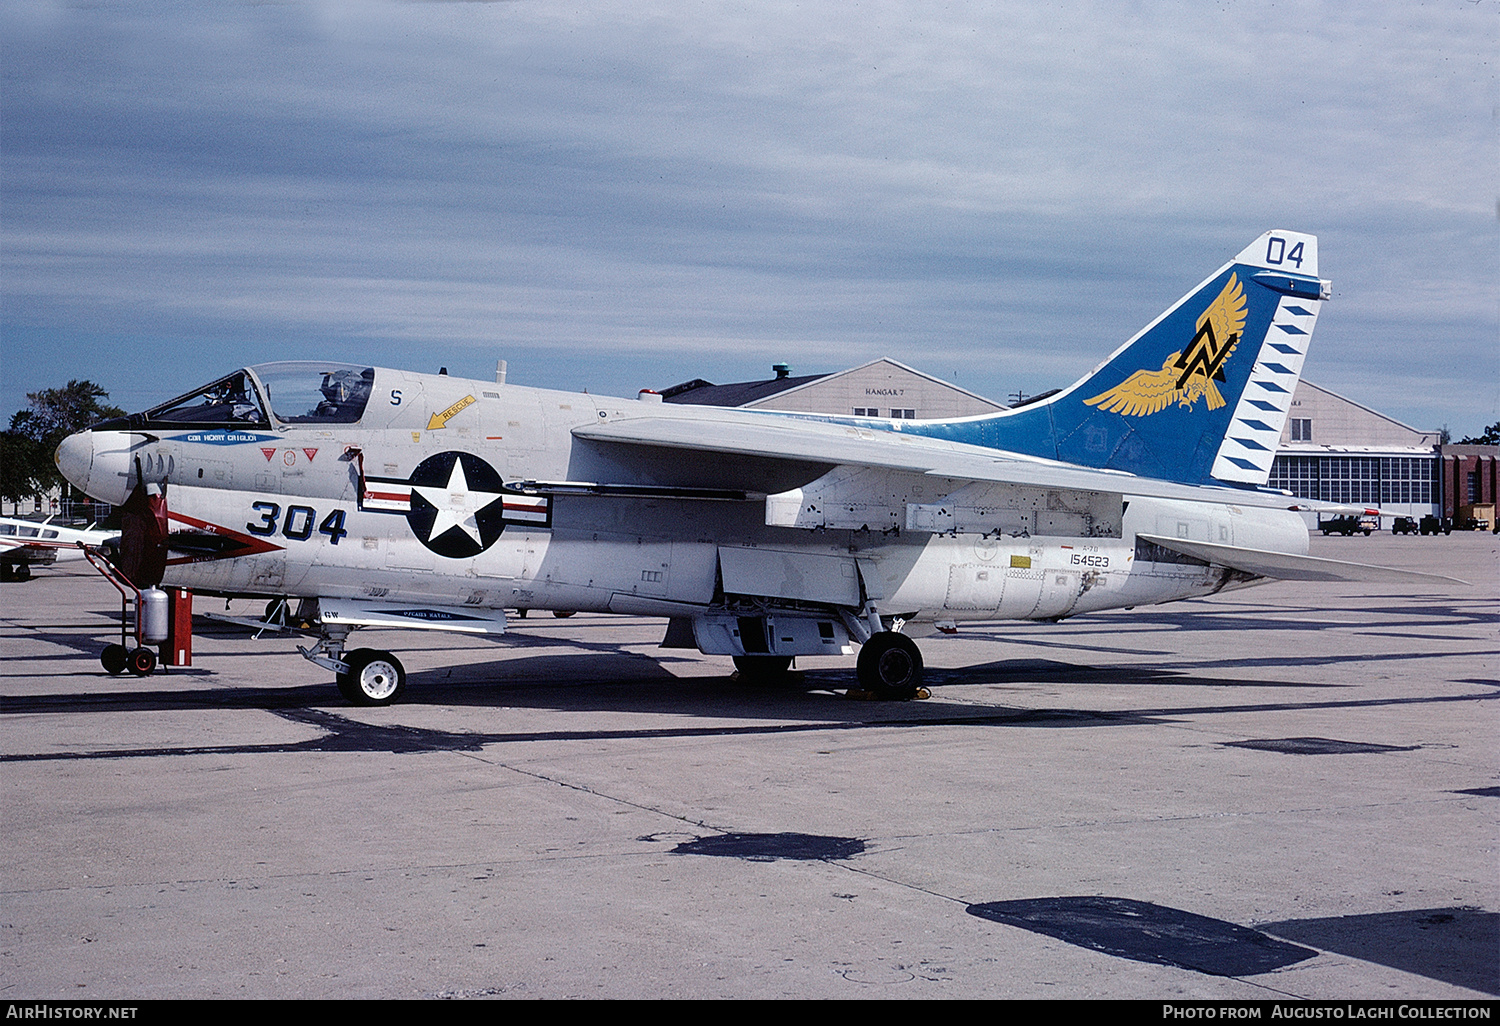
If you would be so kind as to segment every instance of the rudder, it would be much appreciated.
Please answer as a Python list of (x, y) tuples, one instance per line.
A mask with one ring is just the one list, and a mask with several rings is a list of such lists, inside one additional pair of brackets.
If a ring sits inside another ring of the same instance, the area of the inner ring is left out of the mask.
[(1322, 300), (1328, 297), (1328, 284), (1318, 278), (1316, 237), (1294, 231), (1267, 232), (1165, 312), (1080, 381), (1046, 402), (1058, 460), (1195, 484), (1210, 480), (1255, 485), (1266, 484)]

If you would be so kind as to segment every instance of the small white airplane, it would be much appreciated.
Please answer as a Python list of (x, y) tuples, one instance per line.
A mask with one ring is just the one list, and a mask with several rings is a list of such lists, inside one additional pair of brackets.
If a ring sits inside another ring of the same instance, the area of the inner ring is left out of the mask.
[(0, 579), (28, 580), (31, 575), (31, 567), (84, 558), (80, 543), (95, 547), (109, 545), (118, 539), (120, 532), (93, 528), (76, 528), (54, 523), (51, 518), (45, 521), (0, 517)]
[(342, 694), (357, 704), (388, 704), (401, 694), (407, 675), (391, 652), (344, 648), (350, 632), (371, 625), (503, 633), (507, 609), (610, 612), (668, 617), (664, 645), (729, 656), (745, 677), (784, 674), (795, 655), (851, 654), (858, 643), (857, 678), (863, 689), (893, 700), (916, 695), (923, 671), (913, 627), (1010, 618), (1042, 620), (1195, 597), (1271, 579), (1434, 581), (1430, 576), (1310, 557), (1298, 500), (1264, 487), (1320, 307), (1329, 296), (1312, 235), (1276, 230), (1260, 237), (1070, 388), (1015, 410), (959, 420), (898, 421), (662, 404), (653, 393), (623, 399), (324, 362), (271, 363), (239, 370), (167, 403), (68, 437), (55, 455), (63, 475), (90, 495), (125, 507), (119, 567), (139, 588), (161, 583), (209, 594), (298, 598), (320, 641), (302, 654), (333, 672)]

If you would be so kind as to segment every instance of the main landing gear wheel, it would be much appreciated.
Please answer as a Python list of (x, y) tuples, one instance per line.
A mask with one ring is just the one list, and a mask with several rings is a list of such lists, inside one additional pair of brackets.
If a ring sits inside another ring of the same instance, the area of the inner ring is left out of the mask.
[(788, 656), (734, 656), (733, 662), (739, 674), (740, 679), (748, 683), (768, 683), (781, 680), (786, 676), (793, 660)]
[(862, 688), (883, 699), (892, 700), (909, 700), (915, 698), (922, 679), (923, 663), (919, 649), (909, 637), (892, 631), (885, 631), (873, 635), (860, 649), (857, 664), (857, 678)]
[(405, 688), (406, 674), (399, 660), (389, 652), (366, 649), (358, 649), (344, 657), (350, 669), (347, 674), (338, 674), (336, 680), (340, 693), (353, 704), (365, 706), (385, 706), (395, 702)]
[(101, 663), (106, 672), (112, 676), (122, 673), (126, 668), (129, 655), (129, 650), (123, 645), (114, 643), (106, 646), (101, 653), (100, 658)]

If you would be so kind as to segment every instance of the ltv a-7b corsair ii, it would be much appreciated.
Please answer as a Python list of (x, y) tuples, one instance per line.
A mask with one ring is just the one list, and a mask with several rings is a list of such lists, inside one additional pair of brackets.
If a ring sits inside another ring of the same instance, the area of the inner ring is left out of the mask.
[(777, 676), (799, 655), (853, 654), (861, 687), (886, 698), (911, 698), (922, 679), (922, 656), (906, 625), (1006, 619), (1044, 620), (1195, 597), (1271, 579), (1406, 579), (1417, 575), (1308, 557), (1308, 532), (1290, 496), (1264, 488), (1321, 305), (1329, 296), (1312, 235), (1277, 230), (1259, 238), (1069, 389), (1017, 409), (957, 420), (910, 421), (669, 405), (650, 393), (624, 399), (325, 362), (272, 363), (242, 369), (160, 406), (68, 437), (56, 453), (62, 474), (93, 497), (126, 508), (117, 566), (139, 589), (161, 583), (212, 595), (294, 597), (320, 640), (302, 654), (334, 672), (341, 692), (356, 704), (388, 704), (402, 692), (406, 672), (391, 652), (345, 648), (352, 630), (376, 625), (503, 633), (507, 610), (595, 611), (669, 618), (664, 643), (732, 657), (743, 676)]

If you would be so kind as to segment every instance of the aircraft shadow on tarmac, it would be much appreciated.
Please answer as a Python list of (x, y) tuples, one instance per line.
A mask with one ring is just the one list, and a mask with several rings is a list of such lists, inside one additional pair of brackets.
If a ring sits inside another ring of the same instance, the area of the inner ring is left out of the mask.
[[(1223, 667), (1253, 671), (1257, 668), (1330, 666), (1391, 661), (1439, 660), (1461, 654), (1432, 635), (1433, 627), (1457, 628), (1500, 621), (1487, 602), (1454, 603), (1451, 596), (1434, 596), (1430, 603), (1406, 594), (1406, 605), (1380, 607), (1343, 626), (1367, 633), (1411, 640), (1402, 652), (1328, 652), (1316, 655), (1298, 645), (1296, 653), (1265, 656), (1235, 655), (1212, 661), (1195, 658), (1181, 660), (1187, 672), (1156, 673), (1133, 667), (1092, 668), (1040, 660), (1011, 660), (955, 670), (927, 669), (927, 684), (941, 686), (1037, 680), (1030, 668), (1063, 675), (1060, 683), (1134, 683), (1231, 686), (1325, 687), (1329, 684), (1201, 679), (1191, 672)], [(451, 691), (439, 701), (467, 704), (530, 704), (514, 698), (515, 690), (569, 684), (677, 680), (665, 667), (679, 658), (668, 649), (648, 654), (630, 652), (614, 641), (591, 640), (588, 627), (517, 620), (512, 631), (492, 641), (507, 650), (548, 649), (548, 655), (504, 659), (504, 681), (496, 681), (492, 662), (474, 659), (474, 650), (457, 652), (450, 668), (410, 674), (413, 690), (437, 683), (460, 685), (479, 683), (502, 689), (505, 698), (492, 702)], [(966, 624), (956, 641), (979, 640), (1035, 649), (1150, 657), (1169, 667), (1179, 650), (1168, 644), (1160, 648), (1139, 646), (1143, 638), (1177, 631), (1245, 633), (1257, 629), (1276, 631), (1325, 631), (1329, 625), (1323, 607), (1279, 604), (1264, 612), (1258, 609), (1222, 610), (1209, 606), (1133, 611), (1128, 621), (1134, 648), (1114, 641), (1122, 620), (1113, 614), (1080, 617), (1055, 626), (1021, 622)], [(26, 635), (63, 649), (55, 654), (28, 657), (29, 664), (44, 664), (75, 659), (74, 652), (95, 656), (108, 640), (96, 624), (52, 625)], [(796, 675), (783, 691), (845, 690), (853, 685), (853, 665), (846, 670), (823, 670)], [(196, 618), (195, 633), (202, 638), (245, 638), (249, 632), (238, 624)], [(173, 675), (206, 675), (214, 660), (231, 657), (239, 665), (286, 654), (245, 650), (230, 656), (216, 654), (193, 669), (173, 669)], [(100, 608), (97, 615), (111, 619), (116, 612)], [(410, 693), (407, 702), (429, 697)], [(943, 645), (951, 639), (939, 638), (929, 644)], [(424, 651), (441, 650), (429, 642)]]
[[(449, 665), (409, 673), (409, 686), (398, 708), (419, 704), (473, 707), (669, 713), (867, 721), (896, 716), (904, 720), (962, 713), (966, 719), (993, 713), (1024, 714), (1010, 707), (967, 704), (960, 709), (905, 702), (849, 702), (837, 695), (855, 686), (853, 670), (840, 668), (790, 672), (778, 683), (735, 681), (727, 667), (724, 675), (676, 677), (662, 666), (673, 659), (611, 649), (589, 657), (566, 653)], [(186, 679), (207, 684), (217, 675), (202, 663), (193, 668), (173, 668), (144, 679), (127, 676), (109, 678), (94, 664), (82, 677), (101, 679), (115, 689), (7, 696), (0, 700), (0, 709), (13, 713), (241, 708), (343, 707), (330, 680), (298, 685), (182, 687)], [(1046, 659), (1015, 659), (957, 668), (927, 668), (926, 682), (940, 691), (961, 687), (1051, 686), (1150, 686), (1296, 689), (1348, 687), (1324, 683), (1199, 676), (1187, 671), (1140, 665), (1086, 666)], [(241, 671), (245, 660), (284, 658), (283, 654), (249, 653), (233, 658)], [(1099, 717), (1099, 722), (1116, 722), (1131, 713), (1075, 713)], [(1145, 715), (1172, 715), (1176, 710), (1162, 709)], [(73, 671), (54, 680), (81, 676)]]
[[(1500, 692), (1463, 695), (1283, 700), (1111, 710), (1076, 708), (1018, 708), (1001, 704), (849, 701), (830, 692), (850, 685), (849, 675), (839, 671), (793, 673), (780, 685), (743, 685), (723, 677), (674, 678), (658, 667), (650, 677), (606, 675), (565, 683), (538, 683), (535, 674), (521, 674), (529, 683), (495, 683), (483, 664), (414, 673), (406, 704), (589, 712), (654, 713), (737, 721), (612, 730), (445, 731), (364, 720), (370, 711), (343, 706), (328, 683), (290, 687), (239, 687), (73, 693), (6, 697), (2, 708), (9, 713), (158, 711), (257, 709), (319, 729), (321, 735), (296, 742), (0, 755), (0, 762), (122, 758), (175, 755), (317, 751), (414, 753), (444, 751), (476, 751), (487, 746), (536, 741), (682, 737), (943, 726), (1057, 728), (1154, 724), (1189, 716), (1354, 708), (1500, 698)], [(1303, 689), (1322, 685), (1200, 677), (1141, 666), (1085, 668), (1035, 659), (934, 672), (938, 687), (1017, 685), (1166, 685), (1223, 688)], [(650, 662), (647, 657), (626, 654), (620, 658)], [(513, 677), (516, 660), (505, 664)]]

